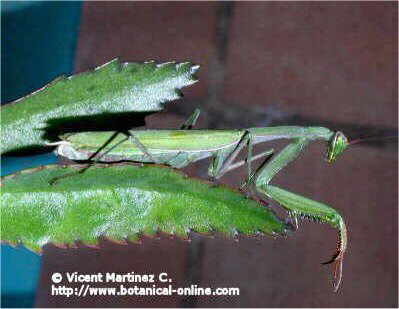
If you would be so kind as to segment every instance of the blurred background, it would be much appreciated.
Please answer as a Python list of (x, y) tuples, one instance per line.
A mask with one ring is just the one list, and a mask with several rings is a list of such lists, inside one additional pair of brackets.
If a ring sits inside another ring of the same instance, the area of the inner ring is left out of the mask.
[[(2, 103), (8, 102), (39, 88), (59, 75), (87, 71), (116, 57), (124, 61), (189, 61), (201, 65), (198, 83), (182, 90), (185, 96), (180, 102), (168, 105), (167, 111), (147, 118), (149, 128), (176, 128), (198, 106), (202, 111), (197, 128), (239, 128), (282, 125), (318, 125), (341, 130), (351, 138), (398, 136), (397, 2), (68, 2), (2, 2), (2, 69)], [(219, 235), (208, 237), (192, 234), (190, 243), (163, 235), (155, 239), (144, 239), (142, 244), (120, 245), (101, 239), (101, 250), (80, 246), (74, 249), (63, 249), (47, 244), (40, 258), (24, 249), (2, 246), (2, 306), (75, 307), (393, 307), (398, 307), (398, 198), (397, 139), (383, 138), (355, 145), (347, 150), (333, 166), (324, 161), (325, 144), (319, 143), (309, 146), (302, 156), (276, 176), (273, 182), (285, 188), (331, 205), (342, 214), (348, 224), (349, 246), (344, 265), (343, 285), (336, 295), (331, 289), (331, 267), (319, 265), (331, 256), (336, 246), (337, 232), (328, 226), (305, 221), (289, 238), (251, 237), (240, 236), (238, 242)], [(51, 274), (68, 272), (84, 273), (111, 272), (161, 273), (166, 270), (177, 288), (196, 284), (203, 287), (240, 287), (240, 296), (198, 297), (92, 297), (80, 298), (51, 296)], [(56, 161), (50, 153), (36, 158), (6, 158), (2, 163), (2, 173), (26, 166)], [(221, 181), (236, 188), (246, 175), (242, 170), (225, 175)], [(205, 178), (208, 162), (200, 162), (184, 170), (190, 175)], [(273, 147), (280, 149), (285, 143), (273, 143)], [(260, 152), (265, 146), (254, 149)]]

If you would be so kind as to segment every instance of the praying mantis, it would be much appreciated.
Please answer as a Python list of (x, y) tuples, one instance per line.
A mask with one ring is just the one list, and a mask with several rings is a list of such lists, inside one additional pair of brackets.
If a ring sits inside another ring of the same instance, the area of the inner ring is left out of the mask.
[[(330, 261), (323, 264), (334, 263), (334, 270), (333, 281), (334, 291), (337, 291), (342, 280), (342, 267), (344, 255), (347, 247), (347, 231), (345, 223), (342, 217), (336, 210), (325, 204), (313, 200), (270, 184), (272, 178), (291, 162), (296, 159), (310, 142), (318, 140), (323, 140), (327, 142), (327, 162), (332, 163), (344, 151), (349, 144), (344, 134), (339, 131), (335, 132), (323, 127), (304, 127), (294, 126), (260, 127), (237, 130), (212, 130), (192, 129), (200, 113), (198, 108), (185, 123), (177, 130), (132, 130), (121, 134), (117, 132), (85, 132), (61, 136), (61, 141), (47, 144), (51, 146), (57, 146), (56, 153), (72, 160), (81, 161), (91, 160), (97, 156), (96, 161), (114, 162), (124, 160), (129, 160), (137, 162), (162, 164), (177, 168), (181, 168), (204, 158), (213, 158), (208, 170), (209, 177), (215, 180), (232, 170), (246, 164), (248, 176), (244, 185), (255, 188), (256, 193), (264, 195), (280, 204), (287, 212), (295, 227), (298, 225), (298, 218), (305, 218), (331, 225), (339, 231), (339, 240), (337, 251)], [(276, 155), (272, 149), (253, 156), (253, 145), (278, 139), (287, 139), (291, 142)], [(266, 158), (260, 168), (253, 172), (251, 166), (251, 162), (261, 158)], [(247, 147), (246, 160), (234, 162), (243, 147)], [(59, 179), (53, 179), (52, 184), (56, 183)], [(110, 147), (111, 141), (116, 142)]]

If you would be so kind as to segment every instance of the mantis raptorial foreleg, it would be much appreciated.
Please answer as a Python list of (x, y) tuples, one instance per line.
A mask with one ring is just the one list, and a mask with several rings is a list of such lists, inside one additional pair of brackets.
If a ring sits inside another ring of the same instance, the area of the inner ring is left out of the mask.
[[(273, 177), (290, 162), (297, 158), (308, 143), (317, 140), (323, 140), (327, 142), (327, 161), (331, 163), (346, 149), (349, 144), (344, 134), (340, 132), (334, 132), (326, 128), (317, 127), (280, 126), (278, 127), (261, 127), (238, 130), (139, 130), (128, 132), (135, 137), (121, 140), (126, 142), (110, 151), (107, 160), (112, 162), (117, 159), (145, 163), (154, 163), (153, 157), (158, 161), (173, 167), (181, 168), (199, 160), (212, 157), (212, 162), (208, 171), (210, 177), (216, 180), (226, 173), (246, 163), (248, 170), (247, 184), (251, 184), (252, 193), (261, 193), (276, 201), (286, 209), (295, 226), (299, 217), (304, 217), (329, 224), (340, 231), (340, 243), (337, 253), (330, 262), (335, 262), (335, 291), (341, 282), (342, 262), (347, 243), (346, 227), (342, 217), (333, 209), (326, 205), (268, 184)], [(91, 152), (98, 153), (98, 147), (104, 144), (113, 133), (109, 132), (83, 132), (72, 136), (62, 137), (63, 141), (59, 143), (58, 153), (73, 160), (85, 160)], [(272, 150), (253, 156), (252, 151), (253, 145), (278, 139), (292, 140), (290, 144), (271, 160)], [(181, 126), (190, 129), (198, 117), (199, 111), (195, 111), (193, 115)], [(268, 156), (264, 162), (253, 174), (251, 166), (251, 161)], [(238, 155), (245, 146), (249, 147), (245, 161), (234, 162)], [(115, 137), (118, 142), (120, 137)]]
[(299, 138), (287, 146), (269, 162), (259, 168), (254, 177), (255, 184), (257, 191), (264, 194), (277, 202), (288, 211), (290, 216), (296, 221), (298, 217), (302, 217), (322, 222), (327, 223), (338, 229), (340, 234), (340, 238), (338, 250), (335, 256), (327, 263), (334, 262), (335, 266), (334, 275), (334, 288), (336, 292), (341, 282), (342, 274), (342, 266), (343, 256), (346, 250), (347, 242), (347, 235), (345, 223), (340, 214), (332, 208), (324, 204), (274, 186), (268, 184), (276, 174), (289, 163), (298, 157), (310, 140), (303, 138)]
[(293, 214), (290, 212), (288, 212), (288, 215), (285, 221), (286, 221), (286, 223), (291, 225), (295, 231), (296, 230), (297, 230), (299, 226), (298, 217), (297, 215)]

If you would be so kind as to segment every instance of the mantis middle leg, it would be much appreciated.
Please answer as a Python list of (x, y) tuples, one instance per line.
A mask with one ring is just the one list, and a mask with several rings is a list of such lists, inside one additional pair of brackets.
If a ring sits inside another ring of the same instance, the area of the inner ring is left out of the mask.
[[(128, 137), (143, 153), (151, 162), (158, 164), (166, 163), (167, 164), (176, 167), (182, 167), (179, 165), (181, 165), (180, 161), (175, 164), (173, 164), (176, 159), (179, 157), (180, 153), (178, 153), (174, 155), (169, 159), (165, 162), (161, 162), (151, 155), (151, 154), (148, 150), (140, 141), (140, 140), (133, 135), (128, 132), (125, 133)], [(180, 126), (180, 130), (190, 130), (196, 123), (200, 114), (200, 109), (196, 108), (194, 111), (186, 121)], [(169, 162), (172, 163), (172, 164), (169, 164)]]
[[(223, 149), (217, 152), (213, 159), (208, 172), (211, 178), (216, 179), (220, 178), (226, 173), (240, 167), (245, 164), (247, 164), (248, 176), (248, 180), (252, 175), (251, 166), (251, 162), (265, 157), (269, 157), (273, 154), (274, 150), (270, 149), (254, 156), (252, 155), (253, 143), (251, 132), (246, 130), (243, 134), (240, 140), (237, 144), (232, 146), (228, 148)], [(236, 158), (240, 152), (246, 145), (248, 148), (246, 159), (238, 162), (234, 163), (233, 162)]]
[[(83, 168), (79, 171), (75, 173), (69, 173), (56, 177), (52, 178), (49, 182), (50, 185), (54, 185), (60, 180), (74, 175), (83, 173), (88, 169), (96, 162), (98, 161), (109, 152), (120, 144), (126, 141), (129, 138), (125, 138), (127, 139), (122, 140), (103, 153), (99, 155), (99, 156), (95, 161), (91, 162), (90, 162)], [(105, 147), (111, 143), (114, 138), (118, 135), (118, 132), (115, 132), (98, 150), (89, 157), (89, 161), (96, 157)]]

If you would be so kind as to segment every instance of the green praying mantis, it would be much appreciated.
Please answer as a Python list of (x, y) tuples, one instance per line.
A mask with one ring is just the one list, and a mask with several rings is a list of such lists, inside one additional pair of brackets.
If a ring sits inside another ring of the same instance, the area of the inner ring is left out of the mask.
[[(297, 228), (299, 218), (305, 218), (331, 225), (339, 231), (339, 242), (336, 253), (328, 263), (334, 263), (334, 270), (333, 281), (334, 291), (338, 291), (342, 278), (342, 264), (347, 245), (347, 231), (345, 223), (341, 215), (334, 209), (325, 204), (315, 201), (270, 184), (272, 178), (291, 162), (296, 159), (309, 143), (316, 140), (323, 140), (327, 142), (327, 161), (333, 163), (349, 144), (344, 134), (340, 132), (335, 132), (323, 127), (305, 127), (293, 126), (261, 127), (237, 130), (210, 130), (192, 129), (200, 113), (197, 109), (190, 118), (177, 130), (132, 130), (121, 134), (117, 132), (85, 132), (61, 136), (61, 141), (47, 145), (57, 146), (56, 153), (72, 160), (81, 161), (93, 160), (96, 156), (96, 161), (112, 162), (126, 160), (144, 163), (153, 163), (166, 165), (176, 168), (181, 168), (204, 158), (212, 158), (208, 171), (209, 176), (215, 180), (232, 170), (246, 164), (248, 175), (244, 186), (255, 188), (255, 192), (266, 196), (280, 204), (287, 212), (290, 219)], [(276, 155), (272, 149), (253, 156), (253, 145), (278, 139), (287, 139), (291, 142)], [(252, 171), (251, 162), (261, 158), (265, 158), (264, 162), (256, 171)], [(234, 162), (243, 147), (247, 147), (246, 160)], [(52, 179), (52, 184), (56, 183), (59, 179)]]

